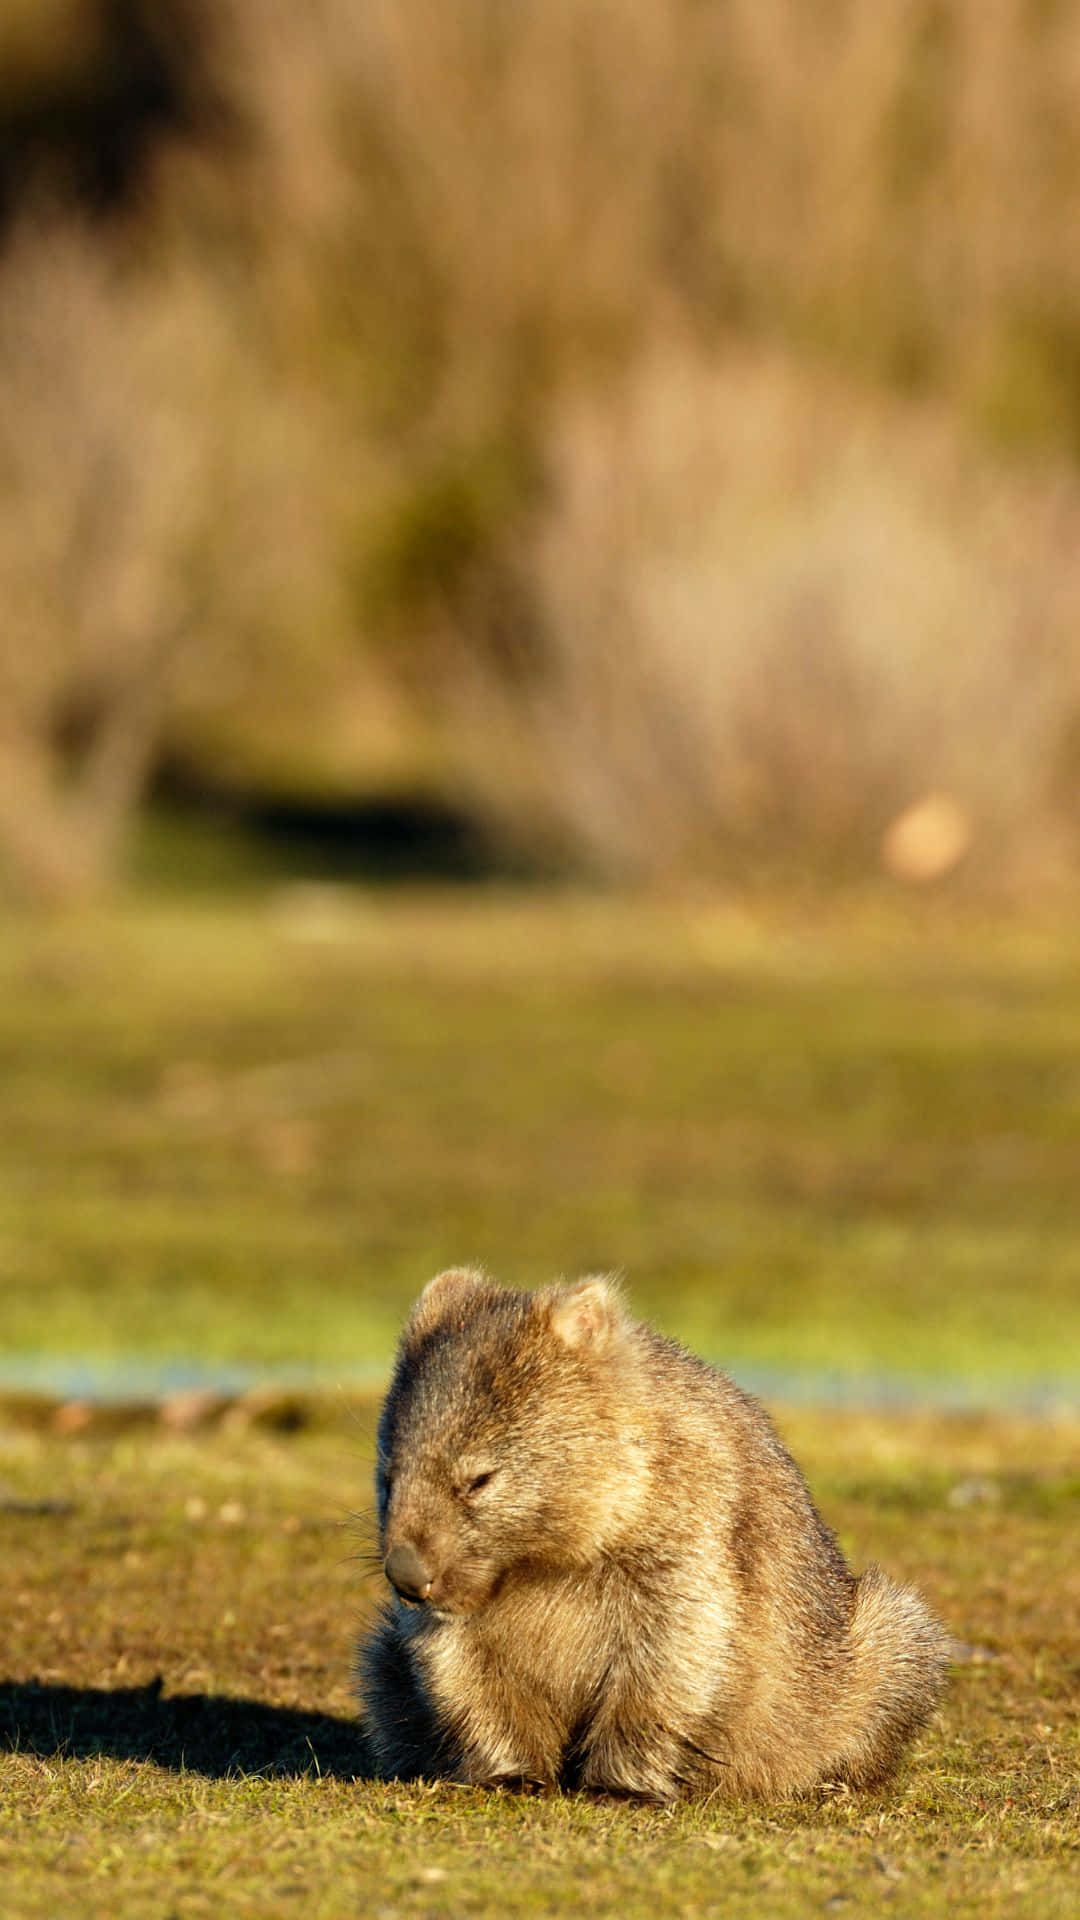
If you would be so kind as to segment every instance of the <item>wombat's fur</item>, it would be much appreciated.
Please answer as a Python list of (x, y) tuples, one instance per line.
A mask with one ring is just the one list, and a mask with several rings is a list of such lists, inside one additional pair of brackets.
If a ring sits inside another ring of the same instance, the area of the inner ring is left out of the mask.
[(359, 1672), (368, 1736), (383, 1777), (448, 1776), (460, 1782), (554, 1782), (666, 1800), (718, 1789), (779, 1795), (831, 1780), (862, 1788), (883, 1782), (935, 1704), (943, 1679), (949, 1641), (920, 1598), (872, 1567), (856, 1580), (763, 1409), (729, 1379), (626, 1315), (612, 1283), (598, 1277), (529, 1294), (503, 1290), (473, 1271), (449, 1271), (429, 1283), (405, 1329), (378, 1433), (377, 1497), (381, 1552), (397, 1592), (360, 1651)]

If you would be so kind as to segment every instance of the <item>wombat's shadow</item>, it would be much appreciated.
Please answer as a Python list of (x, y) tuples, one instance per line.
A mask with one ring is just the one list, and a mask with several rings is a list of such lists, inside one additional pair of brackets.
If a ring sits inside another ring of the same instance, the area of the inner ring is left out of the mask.
[(47, 1684), (36, 1681), (0, 1681), (0, 1750), (24, 1752), (45, 1758), (102, 1756), (148, 1761), (173, 1771), (193, 1771), (216, 1779), (253, 1773), (276, 1778), (311, 1776), (356, 1781), (372, 1777), (360, 1723), (320, 1713), (273, 1707), (250, 1699), (204, 1694), (165, 1696), (160, 1677), (142, 1687), (112, 1690)]

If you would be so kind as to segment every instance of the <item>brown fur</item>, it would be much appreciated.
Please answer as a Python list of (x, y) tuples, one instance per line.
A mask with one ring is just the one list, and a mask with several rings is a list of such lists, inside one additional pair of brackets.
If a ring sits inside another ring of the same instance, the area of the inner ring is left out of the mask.
[(530, 1294), (505, 1291), (472, 1271), (441, 1274), (423, 1293), (405, 1329), (379, 1428), (377, 1482), (381, 1551), (425, 1581), (425, 1599), (414, 1605), (396, 1594), (360, 1651), (358, 1676), (377, 1770), (386, 1777), (444, 1776), (480, 1784), (522, 1779), (668, 1799), (717, 1789), (780, 1795), (832, 1780), (865, 1787), (886, 1780), (941, 1689), (949, 1642), (919, 1597), (872, 1567), (856, 1580), (763, 1409), (725, 1376), (626, 1315), (611, 1282), (595, 1278)]

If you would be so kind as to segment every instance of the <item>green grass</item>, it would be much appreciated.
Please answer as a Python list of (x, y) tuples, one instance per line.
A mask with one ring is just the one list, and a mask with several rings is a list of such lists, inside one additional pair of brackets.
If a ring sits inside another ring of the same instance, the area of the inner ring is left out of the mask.
[(370, 1419), (337, 1412), (289, 1439), (238, 1424), (185, 1436), (150, 1427), (75, 1441), (0, 1420), (0, 1619), (0, 1874), (5, 1912), (18, 1916), (315, 1915), (597, 1914), (626, 1916), (880, 1912), (1054, 1920), (1074, 1913), (1080, 1855), (1079, 1577), (1075, 1556), (1080, 1426), (1016, 1420), (789, 1413), (782, 1425), (856, 1565), (874, 1557), (920, 1583), (966, 1648), (945, 1703), (895, 1786), (881, 1795), (823, 1797), (766, 1807), (728, 1801), (668, 1812), (572, 1796), (531, 1798), (438, 1786), (384, 1786), (369, 1781), (348, 1680), (353, 1640), (375, 1597), (353, 1555), (367, 1535), (349, 1515), (368, 1501)]
[[(1080, 943), (1071, 925), (1024, 931), (934, 909), (661, 906), (557, 896), (369, 894), (294, 889), (232, 902), (131, 902), (95, 916), (0, 925), (0, 1363), (38, 1352), (306, 1365), (342, 1379), (385, 1367), (401, 1315), (426, 1276), (451, 1260), (480, 1259), (509, 1281), (621, 1266), (636, 1306), (707, 1353), (750, 1366), (969, 1381), (986, 1399), (1080, 1370)], [(116, 1412), (62, 1436), (47, 1409), (0, 1400), (0, 1873), (4, 1910), (17, 1916), (418, 1915), (894, 1914), (1056, 1920), (1075, 1911), (1077, 1855), (1080, 1426), (1072, 1419), (791, 1410), (783, 1427), (856, 1566), (874, 1558), (921, 1585), (969, 1653), (899, 1782), (883, 1796), (675, 1810), (371, 1782), (348, 1680), (355, 1634), (376, 1597), (356, 1558), (369, 1497), (371, 1402), (329, 1398), (292, 1438), (255, 1424), (242, 1405), (192, 1434)]]
[(478, 1259), (504, 1280), (532, 1284), (560, 1271), (622, 1268), (635, 1306), (713, 1357), (750, 1367), (967, 1379), (994, 1393), (1080, 1376), (1080, 949), (1074, 925), (1024, 933), (937, 909), (834, 908), (829, 914), (499, 894), (370, 894), (294, 889), (237, 903), (131, 904), (94, 916), (0, 927), (0, 1361), (35, 1352), (169, 1356), (318, 1368), (347, 1378), (385, 1367), (403, 1310), (428, 1275), (449, 1262)]

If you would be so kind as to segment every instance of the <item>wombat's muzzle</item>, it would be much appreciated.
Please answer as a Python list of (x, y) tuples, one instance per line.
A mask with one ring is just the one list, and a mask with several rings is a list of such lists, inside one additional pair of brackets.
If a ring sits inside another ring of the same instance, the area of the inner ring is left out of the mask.
[(412, 1544), (404, 1541), (393, 1546), (385, 1559), (384, 1570), (387, 1578), (400, 1596), (409, 1601), (422, 1602), (428, 1600), (433, 1584), (433, 1576)]

